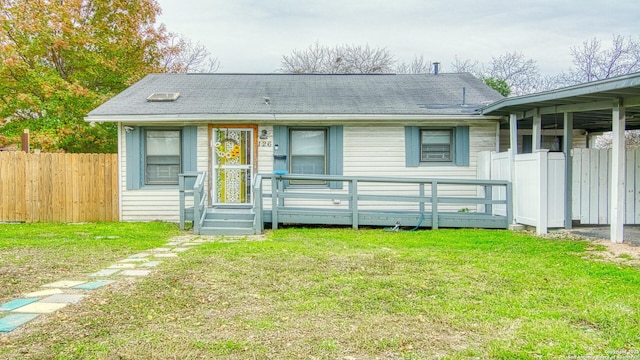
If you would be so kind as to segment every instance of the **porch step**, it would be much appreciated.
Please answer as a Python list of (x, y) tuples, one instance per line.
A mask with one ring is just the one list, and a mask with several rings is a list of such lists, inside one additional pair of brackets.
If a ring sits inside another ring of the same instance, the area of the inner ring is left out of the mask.
[(251, 235), (256, 233), (255, 229), (253, 228), (255, 215), (252, 209), (208, 209), (203, 226), (200, 231), (200, 234), (207, 235)]

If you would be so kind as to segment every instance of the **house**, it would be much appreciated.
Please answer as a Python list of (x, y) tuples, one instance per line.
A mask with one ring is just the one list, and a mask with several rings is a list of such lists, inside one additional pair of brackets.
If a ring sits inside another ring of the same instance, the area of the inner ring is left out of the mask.
[[(150, 75), (88, 114), (86, 121), (118, 122), (119, 138), (120, 217), (122, 221), (176, 221), (194, 217), (230, 233), (223, 220), (252, 223), (252, 231), (260, 231), (264, 223), (288, 222), (365, 225), (404, 224), (435, 228), (442, 226), (505, 227), (513, 222), (534, 226), (542, 234), (550, 227), (572, 228), (573, 224), (611, 224), (611, 240), (620, 243), (624, 224), (640, 224), (640, 150), (624, 151), (624, 130), (640, 129), (640, 73), (520, 97), (504, 98), (469, 74), (377, 75), (214, 74)], [(594, 136), (612, 130), (614, 142), (612, 151), (590, 149)], [(184, 198), (193, 189), (194, 199)]]
[[(272, 173), (309, 176), (382, 177), (398, 179), (443, 179), (476, 180), (478, 154), (483, 151), (499, 151), (501, 115), (483, 115), (477, 110), (499, 100), (503, 97), (470, 74), (440, 74), (413, 75), (380, 74), (358, 75), (278, 74), (159, 74), (149, 75), (89, 113), (86, 122), (117, 122), (119, 131), (120, 216), (122, 221), (178, 221), (180, 217), (180, 174), (204, 172), (207, 209), (240, 209), (253, 207), (256, 195), (253, 187), (259, 174), (265, 175), (267, 187)], [(320, 208), (345, 210), (347, 182), (325, 178), (299, 179), (282, 181), (289, 190), (303, 189), (319, 194), (311, 203)], [(461, 184), (440, 184), (444, 195), (476, 197), (477, 189), (473, 185), (464, 191)], [(411, 196), (406, 184), (378, 185), (382, 192)], [(475, 209), (477, 205), (454, 202), (439, 209), (455, 212)], [(403, 211), (403, 205), (386, 202), (384, 208)], [(427, 202), (431, 189), (423, 190), (422, 199)], [(421, 224), (432, 224), (426, 217), (423, 208)], [(390, 217), (382, 223), (392, 225), (397, 222)], [(288, 199), (289, 204), (304, 200)], [(372, 199), (368, 208), (377, 207)]]

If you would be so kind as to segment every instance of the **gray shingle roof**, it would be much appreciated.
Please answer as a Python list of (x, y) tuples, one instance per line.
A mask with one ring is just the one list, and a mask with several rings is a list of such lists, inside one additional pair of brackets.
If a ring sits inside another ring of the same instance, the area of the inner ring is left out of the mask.
[[(390, 74), (378, 75), (280, 74), (155, 74), (149, 75), (89, 113), (87, 119), (129, 116), (172, 115), (260, 114), (295, 114), (308, 115), (312, 114), (439, 115), (460, 115), (477, 114), (480, 108), (503, 97), (468, 73), (453, 74), (442, 74), (400, 75)], [(174, 102), (150, 102), (145, 99), (155, 92), (180, 92), (180, 97)], [(265, 98), (269, 98), (269, 105), (265, 104)], [(463, 103), (463, 88), (465, 94)]]

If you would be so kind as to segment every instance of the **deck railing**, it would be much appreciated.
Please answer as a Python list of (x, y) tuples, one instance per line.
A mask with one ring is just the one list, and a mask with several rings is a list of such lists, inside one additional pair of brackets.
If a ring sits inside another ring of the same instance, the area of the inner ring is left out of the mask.
[[(180, 229), (185, 229), (185, 221), (193, 221), (193, 232), (198, 235), (202, 227), (206, 214), (206, 198), (207, 196), (205, 188), (206, 172), (192, 172), (179, 175), (180, 210)], [(193, 196), (193, 201), (192, 206), (187, 206), (187, 196)]]
[[(332, 176), (286, 175), (260, 174), (253, 180), (254, 208), (256, 215), (256, 229), (262, 230), (263, 223), (271, 223), (273, 229), (277, 229), (280, 223), (341, 225), (350, 225), (355, 229), (361, 226), (399, 225), (421, 227), (470, 227), (507, 228), (512, 222), (512, 204), (511, 183), (507, 181), (495, 180), (439, 179)], [(342, 184), (342, 190), (328, 189), (320, 190), (318, 186), (308, 185), (320, 183)], [(271, 193), (267, 192), (263, 185), (266, 179), (271, 181)]]

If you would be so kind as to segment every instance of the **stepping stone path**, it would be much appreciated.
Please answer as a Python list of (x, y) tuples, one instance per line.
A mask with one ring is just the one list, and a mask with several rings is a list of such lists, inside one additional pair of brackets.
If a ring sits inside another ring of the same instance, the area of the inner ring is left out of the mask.
[(0, 305), (0, 334), (10, 332), (32, 320), (44, 314), (49, 314), (64, 308), (70, 304), (74, 304), (91, 295), (91, 291), (107, 286), (118, 281), (118, 278), (129, 277), (143, 277), (152, 273), (154, 268), (161, 264), (163, 258), (176, 258), (179, 254), (207, 241), (201, 238), (194, 240), (194, 236), (188, 235), (173, 238), (164, 247), (153, 249), (140, 253), (132, 255), (104, 269), (88, 275), (86, 280), (65, 280), (43, 285), (42, 289), (29, 293), (23, 294), (24, 297), (13, 300)]

